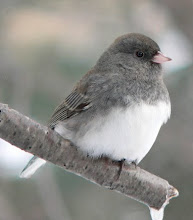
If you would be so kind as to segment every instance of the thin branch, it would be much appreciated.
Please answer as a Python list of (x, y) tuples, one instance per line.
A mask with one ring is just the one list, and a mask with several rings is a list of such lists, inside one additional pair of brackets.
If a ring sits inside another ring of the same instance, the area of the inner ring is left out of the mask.
[(0, 104), (0, 138), (1, 138), (23, 150), (33, 154), (63, 168), (68, 171), (72, 172), (85, 178), (99, 185), (119, 192), (134, 199), (144, 203), (148, 206), (159, 210), (170, 199), (178, 195), (178, 191), (165, 180), (150, 173), (138, 167), (131, 165), (124, 166), (119, 178), (116, 178), (119, 170), (118, 163), (102, 158), (100, 159), (93, 159), (86, 156), (70, 142), (64, 139), (57, 133), (25, 116), (10, 108), (4, 104)]

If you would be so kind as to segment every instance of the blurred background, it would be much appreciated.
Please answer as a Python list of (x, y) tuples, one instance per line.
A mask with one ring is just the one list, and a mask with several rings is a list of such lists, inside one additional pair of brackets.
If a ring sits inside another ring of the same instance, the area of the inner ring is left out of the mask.
[[(163, 52), (174, 60), (165, 65), (165, 79), (170, 93), (172, 104), (172, 116), (168, 123), (162, 128), (154, 146), (139, 166), (166, 179), (180, 191), (180, 197), (171, 201), (165, 212), (165, 220), (172, 220), (181, 219), (192, 220), (193, 215), (193, 68), (193, 1), (187, 0), (182, 1), (168, 0), (157, 1), (145, 0), (132, 1), (126, 0), (103, 0), (93, 1), (85, 0), (81, 1), (75, 0), (0, 0), (0, 102), (7, 103), (11, 107), (45, 125), (55, 107), (67, 96), (74, 85), (95, 63), (99, 56), (117, 36), (130, 32), (139, 32), (149, 36), (158, 42)], [(0, 220), (7, 220), (100, 220), (136, 220), (141, 219), (146, 220), (150, 219), (149, 211), (146, 206), (122, 195), (102, 188), (63, 170), (51, 164), (46, 165), (31, 178), (27, 180), (18, 178), (19, 174), (31, 156), (0, 139)]]

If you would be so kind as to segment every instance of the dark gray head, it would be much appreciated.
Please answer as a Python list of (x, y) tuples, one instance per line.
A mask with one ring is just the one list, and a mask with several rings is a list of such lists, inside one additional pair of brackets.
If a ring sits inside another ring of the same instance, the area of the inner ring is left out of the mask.
[(149, 38), (141, 34), (134, 33), (130, 33), (119, 37), (114, 42), (102, 55), (96, 65), (96, 68), (101, 71), (119, 71), (133, 75), (135, 77), (141, 77), (139, 76), (146, 77), (157, 75), (161, 72), (161, 63), (171, 60), (171, 59), (163, 55), (160, 51), (160, 49), (156, 42)]

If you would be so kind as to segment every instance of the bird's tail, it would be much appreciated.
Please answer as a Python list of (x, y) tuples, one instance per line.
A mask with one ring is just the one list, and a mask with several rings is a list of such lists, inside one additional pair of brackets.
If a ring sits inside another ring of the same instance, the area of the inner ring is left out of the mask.
[(33, 156), (31, 160), (28, 163), (23, 170), (20, 175), (20, 178), (30, 178), (36, 171), (38, 169), (43, 165), (47, 162), (46, 161), (35, 156)]

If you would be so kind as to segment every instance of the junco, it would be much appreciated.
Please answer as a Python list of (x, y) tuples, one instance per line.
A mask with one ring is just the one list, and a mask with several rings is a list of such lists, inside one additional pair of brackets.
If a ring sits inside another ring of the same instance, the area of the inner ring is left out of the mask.
[[(101, 56), (94, 67), (80, 80), (67, 98), (57, 107), (47, 125), (65, 138), (70, 140), (79, 148), (92, 157), (97, 158), (103, 156), (111, 158), (113, 160), (119, 161), (124, 160), (128, 163), (133, 163), (138, 164), (150, 150), (157, 136), (161, 126), (169, 119), (171, 111), (170, 98), (166, 87), (163, 81), (163, 76), (161, 63), (172, 60), (162, 54), (158, 45), (151, 39), (141, 34), (131, 33), (118, 37)], [(47, 162), (34, 156), (21, 173), (21, 177), (29, 177), (42, 165)]]

